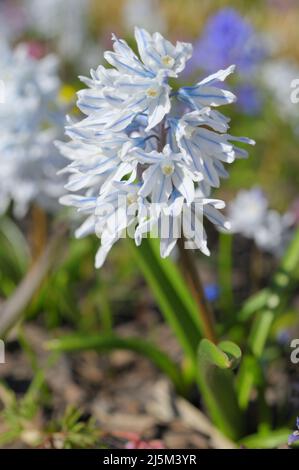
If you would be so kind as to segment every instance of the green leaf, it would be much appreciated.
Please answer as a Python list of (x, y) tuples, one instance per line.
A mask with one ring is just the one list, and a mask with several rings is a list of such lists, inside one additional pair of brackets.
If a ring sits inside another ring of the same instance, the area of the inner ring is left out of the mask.
[(269, 310), (265, 311), (261, 311), (257, 316), (252, 326), (249, 337), (248, 342), (250, 348), (253, 354), (257, 357), (261, 357), (272, 323), (274, 317), (274, 313)]
[[(244, 304), (242, 308), (239, 312), (237, 316), (237, 320), (241, 322), (245, 322), (246, 321), (259, 310), (265, 307), (267, 303), (271, 297), (270, 293), (270, 289), (263, 289), (249, 298)], [(276, 294), (273, 299), (277, 305), (278, 300)]]
[(259, 384), (262, 380), (262, 375), (259, 363), (255, 357), (248, 354), (243, 357), (242, 364), (238, 376), (237, 381), (238, 399), (239, 405), (241, 409), (246, 409), (250, 399), (252, 389), (255, 384)]
[(287, 444), (289, 435), (290, 435), (290, 430), (286, 428), (282, 428), (268, 433), (260, 433), (248, 436), (242, 439), (239, 443), (243, 446), (250, 448), (257, 448), (264, 449), (275, 448), (280, 445)]
[(274, 310), (282, 307), (286, 297), (290, 292), (294, 284), (294, 279), (298, 273), (299, 263), (299, 228), (298, 228), (284, 256), (281, 261), (280, 265), (273, 277), (270, 286), (266, 288), (249, 298), (245, 303), (238, 315), (238, 320), (243, 321), (247, 320), (258, 311), (262, 309), (267, 309)]
[(0, 222), (0, 231), (12, 248), (16, 263), (17, 263), (21, 272), (24, 272), (27, 266), (30, 259), (30, 249), (27, 241), (25, 237), (20, 229), (12, 220), (7, 217), (3, 217)]
[(203, 339), (200, 343), (198, 350), (198, 355), (201, 360), (208, 361), (212, 364), (223, 369), (228, 369), (230, 366), (230, 362), (228, 356), (217, 346), (207, 339)]
[(13, 221), (6, 217), (0, 218), (0, 294), (5, 297), (8, 297), (13, 291), (25, 272), (29, 262), (30, 257), (28, 244), (18, 226)]
[(202, 358), (223, 369), (226, 369), (236, 367), (241, 359), (242, 353), (238, 345), (230, 341), (224, 341), (220, 342), (217, 346), (207, 339), (203, 339), (200, 343), (198, 353)]
[[(247, 318), (254, 313), (257, 314), (254, 320), (249, 336), (247, 357), (253, 355), (258, 359), (261, 358), (275, 318), (284, 312), (284, 308), (294, 285), (294, 280), (299, 264), (299, 228), (298, 228), (293, 239), (288, 248), (282, 260), (279, 268), (273, 277), (271, 286), (250, 300), (240, 314), (239, 318)], [(243, 409), (247, 408), (249, 401), (251, 388), (255, 385), (255, 369), (250, 369), (245, 372), (246, 361), (243, 361), (239, 373), (238, 381), (239, 389), (239, 404)], [(256, 307), (256, 311), (252, 308), (252, 304)], [(242, 384), (244, 379), (247, 384)], [(247, 306), (251, 304), (250, 310)]]
[(52, 351), (64, 352), (88, 350), (95, 350), (101, 352), (108, 352), (116, 349), (125, 350), (130, 350), (140, 354), (146, 357), (150, 360), (171, 379), (178, 390), (183, 393), (185, 390), (184, 378), (178, 366), (166, 353), (162, 351), (150, 342), (145, 340), (133, 337), (122, 337), (112, 334), (105, 333), (92, 336), (90, 335), (76, 334), (63, 337), (59, 339), (52, 340), (46, 343), (45, 347)]
[[(231, 360), (224, 352), (208, 340), (203, 339), (198, 349), (199, 342), (202, 338), (203, 329), (201, 324), (197, 307), (187, 286), (184, 279), (171, 259), (161, 259), (157, 240), (144, 238), (141, 247), (133, 249), (138, 263), (146, 279), (167, 322), (172, 328), (188, 357), (193, 363), (195, 378), (205, 405), (211, 418), (221, 431), (231, 438), (236, 439), (242, 435), (242, 419), (238, 406), (232, 371), (227, 369), (231, 366)], [(235, 349), (234, 354), (239, 355)], [(219, 366), (215, 366), (214, 361)], [(224, 366), (225, 370), (220, 368)]]
[[(238, 404), (234, 381), (234, 376), (232, 370), (230, 369), (231, 363), (228, 356), (218, 347), (209, 342), (206, 338), (200, 342), (198, 350), (198, 372), (197, 379), (199, 387), (203, 394), (205, 403), (213, 421), (219, 429), (232, 439), (237, 440), (243, 433), (243, 425), (244, 421)], [(239, 350), (227, 342), (223, 345), (235, 355), (239, 355)]]
[(230, 341), (221, 341), (218, 345), (219, 348), (226, 353), (230, 362), (230, 366), (231, 368), (235, 368), (239, 363), (241, 359), (242, 355), (241, 349), (240, 349), (238, 345)]

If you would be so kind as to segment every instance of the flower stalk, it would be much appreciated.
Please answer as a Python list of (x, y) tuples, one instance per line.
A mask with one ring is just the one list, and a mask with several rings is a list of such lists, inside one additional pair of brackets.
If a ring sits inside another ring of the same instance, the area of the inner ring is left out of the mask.
[(205, 297), (204, 291), (200, 277), (194, 261), (194, 257), (191, 255), (190, 250), (185, 249), (184, 244), (184, 239), (180, 238), (178, 241), (178, 245), (182, 269), (190, 287), (193, 296), (197, 306), (203, 330), (204, 336), (211, 341), (216, 344), (217, 340), (215, 328), (214, 316), (211, 308)]

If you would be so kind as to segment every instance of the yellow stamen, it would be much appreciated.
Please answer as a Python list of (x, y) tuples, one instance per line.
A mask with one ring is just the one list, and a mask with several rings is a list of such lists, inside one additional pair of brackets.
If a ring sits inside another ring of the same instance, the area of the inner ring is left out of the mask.
[(165, 55), (162, 59), (162, 63), (167, 67), (172, 67), (174, 64), (174, 60), (171, 56), (167, 55)]
[(174, 170), (174, 166), (171, 164), (166, 164), (162, 166), (162, 171), (165, 176), (169, 176), (169, 175), (173, 174)]
[(127, 200), (128, 204), (131, 204), (136, 203), (138, 198), (136, 193), (129, 193), (127, 196)]
[(147, 91), (147, 95), (152, 98), (154, 98), (158, 96), (158, 93), (157, 89), (153, 88), (149, 88)]

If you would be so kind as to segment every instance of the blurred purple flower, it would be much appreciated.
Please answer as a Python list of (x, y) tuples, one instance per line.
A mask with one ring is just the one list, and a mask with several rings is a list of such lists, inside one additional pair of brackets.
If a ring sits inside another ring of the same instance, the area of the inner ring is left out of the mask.
[(297, 417), (296, 424), (297, 428), (289, 437), (288, 441), (288, 445), (291, 445), (297, 442), (299, 442), (299, 417)]
[(282, 346), (289, 346), (291, 338), (289, 331), (285, 329), (279, 331), (277, 335), (277, 339), (278, 343)]
[(205, 295), (208, 301), (212, 302), (217, 300), (219, 296), (219, 286), (216, 284), (212, 284), (206, 284), (204, 287), (204, 289)]
[(255, 85), (248, 83), (242, 83), (234, 90), (238, 98), (237, 103), (239, 109), (243, 112), (249, 115), (257, 115), (260, 111), (262, 107), (262, 98), (259, 89)]
[(256, 67), (264, 56), (264, 51), (257, 34), (252, 25), (241, 16), (237, 11), (232, 8), (223, 8), (211, 17), (208, 21), (201, 37), (194, 45), (194, 55), (188, 67), (188, 72), (192, 72), (199, 68), (207, 72), (217, 69), (225, 68), (232, 64), (236, 65), (239, 74), (247, 74), (253, 72)]

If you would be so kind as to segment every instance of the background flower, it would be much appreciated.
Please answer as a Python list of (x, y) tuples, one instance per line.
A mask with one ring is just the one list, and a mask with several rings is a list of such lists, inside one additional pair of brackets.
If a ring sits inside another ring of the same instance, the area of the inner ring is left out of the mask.
[(0, 131), (0, 169), (3, 180), (0, 188), (1, 202), (1, 211), (5, 211), (11, 201), (13, 202), (14, 212), (18, 217), (24, 216), (32, 201), (49, 211), (57, 209), (57, 199), (63, 192), (63, 177), (57, 177), (57, 171), (62, 168), (63, 160), (54, 145), (54, 139), (61, 135), (61, 127), (64, 121), (64, 107), (59, 104), (58, 97), (60, 82), (57, 73), (57, 59), (53, 56), (48, 56), (40, 60), (33, 59), (26, 45), (20, 45), (13, 51), (7, 46), (2, 46), (1, 63), (1, 76), (4, 83), (4, 101), (0, 106), (0, 117), (2, 125)]

